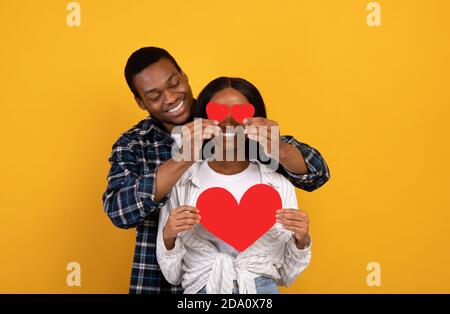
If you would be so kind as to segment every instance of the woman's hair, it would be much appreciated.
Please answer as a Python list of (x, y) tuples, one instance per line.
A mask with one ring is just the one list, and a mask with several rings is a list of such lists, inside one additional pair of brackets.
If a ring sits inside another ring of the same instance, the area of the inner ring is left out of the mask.
[(262, 117), (266, 118), (266, 111), (264, 102), (260, 93), (256, 87), (245, 79), (228, 77), (219, 77), (208, 83), (200, 93), (194, 106), (193, 115), (194, 118), (207, 118), (206, 107), (215, 94), (227, 88), (232, 88), (238, 91), (246, 97), (249, 103), (253, 105), (255, 109), (254, 117)]

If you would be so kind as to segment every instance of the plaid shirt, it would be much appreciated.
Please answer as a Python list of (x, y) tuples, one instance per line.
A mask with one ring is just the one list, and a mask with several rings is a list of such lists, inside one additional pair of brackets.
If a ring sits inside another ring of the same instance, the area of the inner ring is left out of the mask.
[[(171, 149), (174, 141), (159, 122), (151, 118), (147, 117), (121, 136), (113, 146), (111, 155), (109, 159), (111, 166), (108, 177), (108, 185), (103, 197), (104, 210), (112, 221), (115, 226), (125, 229), (136, 227), (136, 244), (131, 274), (130, 293), (136, 294), (151, 293), (182, 293), (182, 287), (173, 286), (166, 281), (157, 263), (156, 248), (157, 227), (159, 215), (159, 208), (167, 201), (168, 195), (159, 202), (155, 201), (155, 174), (159, 165), (171, 158)], [(291, 181), (296, 187), (309, 191), (317, 189), (329, 179), (329, 171), (324, 160), (318, 151), (307, 145), (299, 142), (291, 136), (283, 136), (282, 140), (295, 146), (303, 153), (308, 169), (308, 173), (304, 175), (297, 175), (289, 172), (281, 166), (277, 170)]]

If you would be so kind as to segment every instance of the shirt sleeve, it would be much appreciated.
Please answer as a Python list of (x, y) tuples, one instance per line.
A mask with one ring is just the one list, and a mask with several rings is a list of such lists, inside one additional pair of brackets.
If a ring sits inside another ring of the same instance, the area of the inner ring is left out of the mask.
[(179, 207), (176, 197), (176, 193), (172, 193), (172, 196), (165, 206), (161, 208), (159, 215), (158, 231), (157, 238), (157, 246), (156, 251), (158, 263), (164, 276), (168, 282), (174, 285), (180, 285), (182, 281), (182, 263), (183, 257), (186, 251), (185, 247), (180, 238), (178, 236), (175, 241), (175, 246), (170, 250), (167, 249), (164, 243), (163, 234), (163, 229), (166, 223), (172, 209)]
[[(284, 256), (279, 271), (281, 278), (278, 284), (284, 286), (290, 286), (296, 279), (309, 265), (311, 258), (311, 242), (309, 241), (304, 249), (300, 249), (296, 246), (295, 239), (293, 232), (283, 228), (282, 231), (287, 240), (285, 244)], [(286, 208), (299, 209), (294, 187), (290, 184), (283, 188), (284, 193), (283, 198), (285, 201), (282, 207)]]
[[(156, 172), (158, 165), (157, 163), (145, 163), (145, 167), (141, 166), (138, 161), (138, 155), (133, 149), (130, 139), (123, 136), (114, 144), (109, 160), (110, 164), (110, 170), (108, 176), (108, 185), (103, 197), (103, 203), (105, 211), (115, 226), (126, 229), (134, 227), (140, 222), (144, 220), (148, 215), (157, 213), (159, 208), (164, 205), (167, 200), (167, 195), (159, 203), (155, 199), (155, 184)], [(154, 160), (157, 160), (157, 156), (153, 156)]]
[(292, 234), (286, 244), (286, 248), (284, 262), (280, 270), (281, 280), (280, 284), (287, 287), (291, 285), (296, 279), (308, 266), (310, 262), (311, 258), (311, 245), (310, 241), (304, 249), (298, 249), (295, 243), (295, 238)]
[(305, 160), (306, 166), (307, 164), (308, 173), (301, 175), (287, 171), (281, 164), (277, 171), (287, 178), (297, 187), (306, 191), (314, 191), (326, 183), (330, 177), (330, 173), (327, 165), (324, 159), (318, 151), (312, 147), (304, 143), (299, 142), (292, 136), (282, 136), (281, 140), (289, 144), (293, 145), (300, 150)]

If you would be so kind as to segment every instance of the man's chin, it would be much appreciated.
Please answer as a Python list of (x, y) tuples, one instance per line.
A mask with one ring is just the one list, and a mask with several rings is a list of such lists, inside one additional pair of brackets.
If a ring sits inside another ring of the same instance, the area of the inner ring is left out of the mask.
[(186, 111), (187, 112), (184, 112), (178, 116), (174, 117), (170, 117), (170, 119), (164, 119), (167, 121), (165, 122), (176, 126), (179, 125), (183, 125), (189, 122), (189, 120), (191, 116), (190, 112)]

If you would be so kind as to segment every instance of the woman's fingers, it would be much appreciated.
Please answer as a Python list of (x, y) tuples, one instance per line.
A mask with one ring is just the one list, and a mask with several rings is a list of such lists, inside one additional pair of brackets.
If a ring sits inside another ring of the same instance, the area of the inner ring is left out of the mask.
[(174, 216), (176, 220), (180, 220), (189, 218), (190, 219), (194, 219), (198, 220), (202, 217), (197, 213), (187, 212), (183, 212), (175, 215)]
[(276, 218), (279, 220), (293, 220), (301, 222), (304, 222), (309, 223), (309, 219), (308, 214), (304, 211), (293, 209), (282, 209), (277, 211)]
[(297, 234), (307, 234), (308, 232), (308, 230), (304, 228), (293, 226), (285, 226), (284, 228), (291, 231), (295, 232)]
[(195, 225), (196, 224), (191, 224), (193, 225), (184, 225), (176, 228), (175, 230), (177, 233), (178, 235), (178, 233), (192, 229)]
[(197, 224), (200, 221), (197, 219), (179, 219), (181, 220), (176, 220), (174, 223), (175, 227), (178, 228), (184, 226), (189, 226)]
[(294, 220), (284, 220), (279, 222), (285, 227), (292, 227), (301, 228), (307, 230), (308, 230), (308, 224), (305, 222), (301, 222)]
[(186, 219), (199, 220), (202, 218), (199, 214), (199, 210), (198, 209), (191, 206), (189, 206), (185, 205), (178, 208), (173, 211), (172, 216), (173, 214), (172, 219), (175, 220), (175, 225), (179, 225), (181, 223), (178, 221)]
[(172, 233), (178, 234), (179, 232), (191, 229), (196, 224), (200, 221), (201, 217), (198, 209), (191, 206), (184, 205), (177, 208), (173, 210), (166, 225), (169, 227), (169, 231), (172, 235)]
[(172, 211), (172, 214), (179, 214), (184, 212), (199, 213), (199, 210), (196, 208), (191, 206), (185, 205), (184, 205), (177, 208)]

